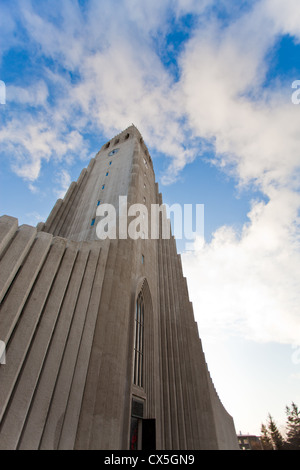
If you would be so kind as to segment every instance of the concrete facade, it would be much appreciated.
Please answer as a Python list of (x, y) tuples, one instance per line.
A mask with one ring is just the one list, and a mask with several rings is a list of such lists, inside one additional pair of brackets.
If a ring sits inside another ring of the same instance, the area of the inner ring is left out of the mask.
[(98, 219), (96, 212), (100, 204), (111, 203), (119, 211), (119, 195), (128, 197), (128, 206), (137, 203), (146, 204), (150, 215), (151, 204), (162, 204), (149, 153), (138, 130), (131, 126), (102, 147), (96, 156), (82, 172), (77, 182), (73, 182), (63, 200), (58, 200), (45, 223), (40, 223), (37, 227), (19, 226), (16, 219), (6, 216), (0, 217), (0, 340), (6, 343), (6, 365), (0, 365), (0, 449), (164, 449), (168, 450), (219, 449), (239, 449), (233, 421), (219, 400), (208, 371), (175, 241), (173, 237), (169, 239), (125, 238), (98, 240), (96, 233)]

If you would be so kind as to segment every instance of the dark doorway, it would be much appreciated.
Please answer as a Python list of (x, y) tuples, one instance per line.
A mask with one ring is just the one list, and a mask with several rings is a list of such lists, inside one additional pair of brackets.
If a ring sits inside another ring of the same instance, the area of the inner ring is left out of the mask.
[(156, 448), (156, 432), (155, 419), (143, 419), (142, 424), (142, 449), (145, 450), (155, 450)]
[(144, 401), (134, 398), (132, 400), (131, 416), (130, 437), (130, 450), (156, 450), (156, 424), (155, 419), (143, 419), (144, 409)]

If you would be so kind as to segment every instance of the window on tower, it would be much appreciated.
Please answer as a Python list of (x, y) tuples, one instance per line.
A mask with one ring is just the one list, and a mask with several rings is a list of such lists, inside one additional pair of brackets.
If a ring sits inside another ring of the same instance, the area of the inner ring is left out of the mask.
[(114, 149), (107, 155), (111, 156), (115, 154), (119, 151), (119, 148), (115, 148), (117, 149)]

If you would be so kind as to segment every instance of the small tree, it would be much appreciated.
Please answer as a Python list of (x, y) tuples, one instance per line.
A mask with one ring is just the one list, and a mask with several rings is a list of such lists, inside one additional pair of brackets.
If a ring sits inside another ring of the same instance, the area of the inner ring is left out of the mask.
[(283, 450), (284, 446), (284, 440), (279, 430), (278, 429), (276, 424), (273, 419), (271, 415), (269, 413), (268, 419), (269, 417), (268, 426), (269, 434), (272, 442), (273, 448), (276, 450)]
[(291, 408), (286, 405), (287, 422), (286, 429), (287, 433), (287, 437), (286, 441), (288, 449), (293, 450), (300, 450), (300, 412), (296, 404), (292, 401)]
[(263, 423), (261, 426), (261, 434), (260, 439), (264, 450), (273, 450), (273, 447), (272, 442), (267, 428)]

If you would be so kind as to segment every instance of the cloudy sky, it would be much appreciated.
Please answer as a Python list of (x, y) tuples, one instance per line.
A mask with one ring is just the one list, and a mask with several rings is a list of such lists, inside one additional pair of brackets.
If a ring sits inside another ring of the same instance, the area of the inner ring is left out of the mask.
[(222, 401), (235, 420), (236, 430), (245, 433), (259, 433), (261, 424), (270, 412), (280, 425), (285, 421), (284, 406), (294, 401), (300, 406), (300, 233), (299, 228), (300, 98), (295, 81), (300, 79), (300, 4), (298, 0), (82, 0), (0, 0), (0, 78), (6, 86), (6, 104), (0, 104), (0, 212), (17, 217), (20, 223), (34, 224), (45, 219), (58, 197), (62, 197), (69, 185), (106, 141), (133, 123), (141, 132), (153, 159), (157, 179), (165, 203), (205, 204), (205, 243), (196, 238), (192, 251), (186, 252), (183, 244), (178, 243), (210, 372)]

